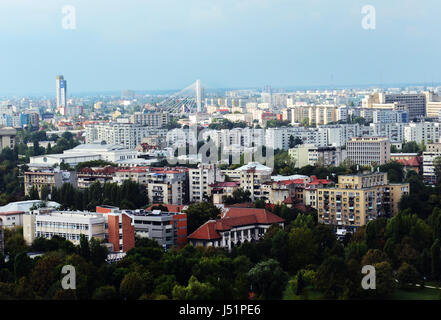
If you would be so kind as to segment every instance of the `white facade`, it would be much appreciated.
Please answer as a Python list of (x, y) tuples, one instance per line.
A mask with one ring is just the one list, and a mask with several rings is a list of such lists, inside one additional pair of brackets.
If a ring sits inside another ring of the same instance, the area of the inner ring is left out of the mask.
[(202, 202), (208, 198), (208, 185), (212, 184), (216, 182), (223, 182), (225, 178), (221, 171), (215, 164), (211, 164), (207, 165), (201, 165), (196, 169), (190, 169), (188, 173), (189, 173), (189, 202)]
[(418, 143), (424, 142), (426, 144), (439, 141), (440, 137), (440, 131), (441, 123), (437, 122), (414, 122), (408, 124), (405, 128), (404, 134), (406, 142), (414, 141)]

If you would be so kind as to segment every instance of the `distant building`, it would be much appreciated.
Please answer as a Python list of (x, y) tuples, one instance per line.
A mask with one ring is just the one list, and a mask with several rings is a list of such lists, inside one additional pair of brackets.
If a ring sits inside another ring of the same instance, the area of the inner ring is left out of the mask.
[(390, 143), (388, 139), (383, 137), (371, 137), (365, 136), (363, 137), (354, 137), (346, 143), (347, 157), (352, 163), (362, 165), (368, 166), (373, 164), (382, 165), (386, 163), (390, 160)]
[(100, 123), (88, 124), (85, 126), (86, 138), (86, 143), (100, 143), (104, 141), (108, 144), (113, 144), (122, 145), (129, 149), (133, 149), (142, 142), (142, 139), (151, 135), (160, 135), (164, 136), (166, 134), (166, 130), (144, 126), (140, 124), (126, 123), (119, 123), (114, 122), (110, 123)]
[(8, 147), (11, 149), (13, 149), (15, 145), (15, 139), (17, 131), (15, 128), (9, 127), (4, 127), (0, 128), (0, 150), (4, 148)]
[(144, 126), (155, 127), (162, 128), (160, 127), (165, 127), (169, 122), (169, 113), (167, 112), (135, 112), (130, 118), (130, 122), (136, 124), (140, 124)]
[(384, 101), (387, 105), (387, 103), (392, 103), (397, 102), (401, 104), (407, 105), (410, 120), (411, 119), (423, 117), (426, 115), (426, 96), (423, 92), (419, 94), (384, 94)]
[(289, 149), (288, 153), (295, 162), (295, 167), (300, 168), (309, 165), (313, 165), (320, 164), (326, 166), (339, 166), (343, 162), (346, 157), (346, 151), (339, 147), (330, 146), (326, 147), (318, 147), (314, 145), (307, 144), (303, 144), (293, 148)]
[(56, 78), (56, 87), (57, 105), (57, 109), (63, 108), (63, 109), (67, 107), (67, 82), (62, 75), (58, 75)]
[(187, 217), (186, 213), (179, 212), (155, 210), (121, 210), (115, 207), (107, 206), (97, 206), (96, 211), (103, 214), (106, 218), (107, 224), (107, 234), (106, 238), (113, 246), (113, 252), (126, 252), (135, 246), (135, 236), (141, 238), (148, 238), (157, 241), (159, 245), (166, 249), (170, 249), (174, 247), (181, 249), (187, 244)]

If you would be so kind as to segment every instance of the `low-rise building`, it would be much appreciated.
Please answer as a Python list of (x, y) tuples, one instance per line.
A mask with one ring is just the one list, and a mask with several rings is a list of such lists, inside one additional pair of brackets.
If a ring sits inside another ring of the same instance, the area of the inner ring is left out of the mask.
[(50, 239), (54, 236), (59, 236), (71, 241), (75, 244), (79, 244), (81, 234), (85, 235), (89, 240), (93, 238), (101, 239), (105, 239), (105, 219), (102, 214), (78, 211), (56, 211), (49, 209), (42, 208), (42, 209), (33, 210), (29, 213), (23, 216), (23, 233), (25, 241), (29, 246), (35, 239), (39, 237)]
[(233, 246), (238, 246), (246, 242), (253, 242), (261, 240), (266, 232), (272, 224), (277, 224), (283, 228), (285, 220), (269, 212), (265, 209), (245, 208), (236, 208), (230, 207), (225, 208), (221, 218), (216, 220), (209, 220), (201, 226), (194, 232), (188, 236), (189, 243), (195, 246), (228, 248), (230, 251)]

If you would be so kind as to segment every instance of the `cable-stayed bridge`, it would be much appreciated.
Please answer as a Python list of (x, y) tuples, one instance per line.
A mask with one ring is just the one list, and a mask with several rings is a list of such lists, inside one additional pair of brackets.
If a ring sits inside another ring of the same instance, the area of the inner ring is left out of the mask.
[(203, 108), (202, 104), (204, 94), (204, 90), (199, 79), (193, 83), (180, 91), (173, 94), (157, 104), (158, 107), (163, 110), (172, 113), (189, 113), (202, 112)]

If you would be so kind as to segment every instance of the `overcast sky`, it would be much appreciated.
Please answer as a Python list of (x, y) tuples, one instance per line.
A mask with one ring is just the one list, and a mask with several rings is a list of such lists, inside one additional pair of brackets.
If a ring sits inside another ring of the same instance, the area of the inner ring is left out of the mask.
[[(275, 87), (331, 85), (331, 77), (334, 85), (418, 82), (422, 83), (441, 82), (440, 60), (441, 1), (377, 0), (369, 1), (347, 0), (324, 1), (311, 0), (111, 0), (0, 0), (0, 95), (14, 93), (55, 93), (55, 76), (62, 73), (67, 80), (69, 92), (82, 92), (129, 89), (140, 90), (173, 89), (184, 88), (199, 78), (205, 87), (260, 87), (269, 84)], [(70, 4), (76, 8), (76, 30), (65, 30), (62, 26), (62, 7)], [(362, 8), (366, 5), (373, 5), (376, 10), (376, 30), (362, 29)]]

